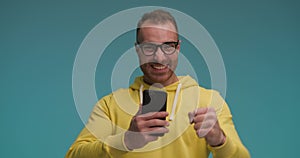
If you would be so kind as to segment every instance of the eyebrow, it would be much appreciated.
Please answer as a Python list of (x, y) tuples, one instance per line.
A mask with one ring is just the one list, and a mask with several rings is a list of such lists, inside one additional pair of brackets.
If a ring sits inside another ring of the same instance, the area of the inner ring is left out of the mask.
[(178, 41), (171, 41), (162, 43), (163, 44), (169, 44), (174, 43), (178, 43)]

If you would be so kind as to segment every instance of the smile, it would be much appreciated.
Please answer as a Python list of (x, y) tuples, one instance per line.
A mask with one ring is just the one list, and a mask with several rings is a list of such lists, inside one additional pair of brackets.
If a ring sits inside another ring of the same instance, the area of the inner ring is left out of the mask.
[(152, 68), (155, 70), (159, 70), (159, 71), (168, 69), (170, 67), (168, 65), (164, 65), (159, 63), (153, 63), (149, 64), (151, 67)]
[(151, 65), (152, 68), (160, 70), (168, 68), (168, 66), (166, 65), (154, 64), (156, 65)]

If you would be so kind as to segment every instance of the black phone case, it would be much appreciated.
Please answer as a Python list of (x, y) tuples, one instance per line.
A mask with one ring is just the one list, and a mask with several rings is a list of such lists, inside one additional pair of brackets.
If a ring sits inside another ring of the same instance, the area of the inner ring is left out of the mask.
[(143, 102), (142, 113), (144, 114), (149, 112), (153, 112), (166, 111), (167, 97), (167, 93), (163, 91), (155, 90), (144, 90), (143, 93)]

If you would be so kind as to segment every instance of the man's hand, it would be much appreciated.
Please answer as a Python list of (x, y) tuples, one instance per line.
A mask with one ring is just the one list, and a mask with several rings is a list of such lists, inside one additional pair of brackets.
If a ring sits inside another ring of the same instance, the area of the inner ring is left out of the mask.
[(222, 130), (219, 125), (217, 118), (216, 112), (215, 112), (214, 108), (199, 108), (194, 111), (189, 113), (190, 122), (193, 123), (194, 123), (194, 128), (199, 138), (203, 138), (204, 137), (209, 145), (212, 146), (219, 146), (223, 144), (224, 144), (226, 138)]
[(124, 141), (128, 149), (131, 150), (141, 148), (144, 146), (149, 142), (157, 140), (159, 136), (163, 136), (164, 134), (169, 132), (169, 130), (164, 126), (169, 126), (169, 122), (160, 118), (165, 118), (169, 114), (166, 112), (153, 112), (145, 114), (139, 115), (139, 111), (138, 114), (132, 118), (128, 131), (126, 131)]

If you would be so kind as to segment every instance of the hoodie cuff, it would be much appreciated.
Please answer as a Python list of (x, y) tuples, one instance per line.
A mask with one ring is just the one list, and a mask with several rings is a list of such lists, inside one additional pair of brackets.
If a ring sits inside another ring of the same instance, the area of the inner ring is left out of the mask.
[(208, 144), (208, 149), (214, 154), (212, 155), (219, 157), (217, 156), (232, 155), (236, 152), (236, 147), (233, 141), (227, 136), (226, 135), (226, 139), (224, 143), (225, 144), (220, 145), (222, 146), (213, 147), (209, 145)]

